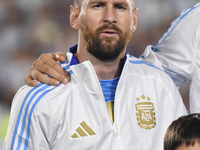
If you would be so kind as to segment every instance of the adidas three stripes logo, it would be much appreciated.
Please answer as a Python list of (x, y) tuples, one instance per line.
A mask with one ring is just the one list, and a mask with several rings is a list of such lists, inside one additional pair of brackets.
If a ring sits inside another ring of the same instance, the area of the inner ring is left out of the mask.
[(71, 137), (73, 138), (77, 138), (89, 136), (96, 135), (96, 134), (85, 122), (84, 120), (83, 122), (81, 122), (79, 127), (77, 128), (75, 132)]

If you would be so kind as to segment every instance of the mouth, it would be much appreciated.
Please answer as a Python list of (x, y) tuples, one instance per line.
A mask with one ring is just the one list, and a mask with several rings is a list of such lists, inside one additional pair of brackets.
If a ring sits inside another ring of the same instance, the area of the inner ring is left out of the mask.
[(105, 36), (110, 37), (118, 35), (118, 33), (114, 30), (107, 29), (105, 30), (104, 30), (100, 33), (103, 34)]

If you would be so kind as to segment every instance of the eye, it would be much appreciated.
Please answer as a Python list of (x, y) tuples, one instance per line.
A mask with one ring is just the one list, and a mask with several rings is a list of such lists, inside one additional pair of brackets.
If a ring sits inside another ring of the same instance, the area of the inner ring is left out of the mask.
[(126, 8), (120, 5), (115, 5), (115, 9), (125, 10)]
[(103, 4), (97, 4), (92, 7), (97, 9), (100, 8), (101, 8), (105, 5)]

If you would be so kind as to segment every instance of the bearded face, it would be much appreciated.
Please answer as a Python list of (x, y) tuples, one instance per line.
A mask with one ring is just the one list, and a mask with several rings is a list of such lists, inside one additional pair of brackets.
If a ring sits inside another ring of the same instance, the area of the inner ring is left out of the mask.
[[(88, 52), (101, 61), (108, 62), (110, 62), (116, 59), (128, 44), (132, 36), (132, 33), (131, 28), (130, 26), (130, 30), (125, 33), (122, 33), (122, 32), (119, 28), (114, 25), (107, 24), (96, 29), (96, 31), (91, 31), (86, 24), (83, 24), (81, 28), (81, 30), (84, 36), (86, 43)], [(106, 36), (101, 34), (105, 31), (107, 30), (109, 31), (113, 31), (117, 34), (114, 36)]]

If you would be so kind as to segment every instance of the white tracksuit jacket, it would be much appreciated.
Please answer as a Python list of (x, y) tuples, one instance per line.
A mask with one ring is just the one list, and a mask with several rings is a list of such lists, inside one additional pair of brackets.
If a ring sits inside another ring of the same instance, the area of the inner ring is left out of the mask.
[[(177, 88), (168, 75), (162, 71), (139, 60), (127, 54), (127, 58), (116, 90), (114, 108), (114, 123), (111, 122), (108, 113), (102, 90), (99, 81), (91, 63), (88, 61), (69, 67), (63, 64), (63, 67), (69, 71), (71, 75), (71, 80), (69, 84), (56, 87), (44, 84), (34, 88), (27, 86), (22, 87), (17, 93), (13, 100), (9, 125), (7, 134), (4, 145), (4, 150), (163, 150), (163, 138), (167, 128), (172, 121), (178, 117), (187, 113)], [(68, 60), (72, 59), (72, 54), (68, 52)]]
[(190, 113), (199, 113), (200, 111), (200, 53), (200, 1), (192, 8), (183, 11), (180, 17), (176, 19), (168, 30), (160, 40), (156, 46), (148, 46), (145, 51), (141, 58), (145, 62), (153, 64), (158, 67), (163, 68), (165, 72), (169, 74), (176, 84), (178, 86), (183, 83), (188, 79), (191, 79), (190, 92)]

